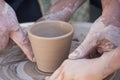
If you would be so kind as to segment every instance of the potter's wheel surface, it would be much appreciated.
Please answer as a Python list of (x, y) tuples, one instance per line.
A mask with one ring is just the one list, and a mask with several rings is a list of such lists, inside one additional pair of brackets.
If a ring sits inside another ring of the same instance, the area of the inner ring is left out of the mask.
[[(9, 49), (0, 51), (0, 80), (44, 80), (45, 76), (48, 76), (52, 74), (49, 73), (45, 73), (41, 71), (38, 70), (35, 64), (36, 63), (33, 63), (26, 59), (26, 58), (18, 46), (15, 46), (11, 49)], [(70, 52), (72, 52), (84, 39), (86, 35), (89, 30), (91, 24), (87, 23), (73, 23), (75, 32), (73, 39), (71, 48)], [(118, 71), (119, 72), (115, 74), (117, 74), (113, 80), (120, 80), (120, 72)], [(34, 23), (29, 23), (31, 24), (22, 24), (22, 28), (26, 31), (27, 26), (32, 24)], [(108, 80), (107, 78), (106, 80)]]
[[(45, 76), (49, 76), (51, 74), (49, 73), (45, 73), (41, 71), (38, 70), (35, 64), (36, 63), (33, 63), (26, 59), (26, 58), (21, 51), (18, 46), (15, 46), (11, 49), (0, 51), (0, 80), (44, 80)], [(71, 51), (79, 45), (79, 42), (75, 41), (73, 41), (72, 44)]]

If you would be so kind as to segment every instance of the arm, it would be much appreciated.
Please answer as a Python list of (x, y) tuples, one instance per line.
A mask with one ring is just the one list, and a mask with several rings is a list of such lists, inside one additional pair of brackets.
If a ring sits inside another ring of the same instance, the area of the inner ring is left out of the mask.
[[(106, 0), (102, 0), (102, 2), (103, 2), (105, 7), (104, 8), (103, 12), (102, 17), (105, 17), (105, 21), (107, 21), (106, 24), (107, 25), (111, 23), (119, 28), (118, 29), (118, 30), (112, 32), (110, 33), (114, 34), (116, 33), (114, 32), (120, 33), (120, 2), (117, 1), (119, 0), (110, 0), (112, 1), (107, 0), (105, 1), (110, 1), (105, 3), (104, 1)], [(106, 63), (106, 65), (108, 65), (110, 69), (109, 71), (108, 69), (108, 73), (113, 72), (119, 69), (120, 69), (120, 61), (119, 63), (120, 59), (120, 44), (118, 43), (116, 44), (118, 44), (118, 48), (117, 48), (109, 53), (110, 54), (105, 54), (101, 57)], [(120, 42), (119, 40), (120, 38), (120, 34), (116, 34), (117, 35), (113, 35), (113, 38), (115, 39), (113, 39), (115, 42)], [(110, 12), (107, 11), (108, 9), (109, 11)], [(118, 37), (115, 37), (116, 36)]]
[(87, 0), (60, 0), (54, 4), (50, 9), (45, 16), (44, 16), (39, 20), (56, 20), (69, 21), (70, 18), (75, 11)]
[(104, 18), (104, 23), (107, 25), (111, 24), (111, 23), (116, 26), (119, 26), (120, 28), (120, 4), (118, 0), (102, 0), (102, 4), (103, 8), (102, 16), (100, 17)]
[[(116, 26), (118, 27), (118, 33), (120, 32), (120, 28), (119, 30), (120, 26), (120, 2), (117, 0), (102, 0), (103, 10), (103, 12), (102, 16), (104, 19), (104, 23), (107, 25), (111, 24), (111, 23)], [(118, 47), (110, 52), (104, 52), (106, 53), (102, 55), (100, 59), (101, 59), (101, 63), (102, 61), (104, 65), (103, 71), (107, 71), (103, 73), (105, 73), (104, 76), (108, 75), (113, 72), (119, 69), (120, 69), (120, 61), (119, 63), (120, 59), (120, 45), (118, 45)], [(116, 40), (119, 40), (120, 36), (118, 35), (120, 35), (120, 34), (119, 34), (115, 34), (117, 35), (114, 35), (114, 40), (114, 41), (119, 42)], [(113, 35), (114, 33), (115, 32), (111, 32)], [(115, 37), (115, 36), (119, 36), (118, 37)]]
[[(70, 58), (75, 58), (77, 59), (84, 58), (86, 54), (90, 52), (88, 51), (95, 50), (96, 47), (98, 52), (102, 52), (103, 55), (100, 58), (98, 63), (100, 62), (101, 65), (99, 66), (101, 67), (100, 71), (97, 72), (101, 72), (101, 76), (103, 76), (103, 78), (104, 78), (113, 72), (114, 72), (119, 69), (120, 69), (120, 61), (119, 63), (120, 59), (120, 2), (119, 4), (118, 0), (102, 0), (103, 10), (102, 14), (99, 19), (101, 20), (96, 21), (93, 25), (91, 30), (90, 31), (88, 35), (86, 39), (83, 44), (82, 47), (79, 47), (76, 52), (79, 51), (80, 55), (76, 54), (77, 55), (73, 54), (72, 54)], [(98, 34), (97, 37), (95, 34)], [(92, 45), (92, 46), (89, 45), (93, 44)], [(94, 35), (96, 36), (91, 36)], [(91, 34), (92, 32), (93, 34)], [(100, 51), (99, 49), (100, 47)]]

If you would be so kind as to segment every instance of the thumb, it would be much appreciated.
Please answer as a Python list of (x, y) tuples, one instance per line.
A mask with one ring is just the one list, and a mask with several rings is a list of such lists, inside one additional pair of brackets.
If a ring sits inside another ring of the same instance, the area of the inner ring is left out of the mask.
[(30, 61), (34, 61), (33, 58), (34, 57), (33, 54), (31, 46), (29, 41), (26, 35), (22, 30), (20, 27), (16, 30), (11, 32), (10, 36), (13, 41), (21, 48)]
[(76, 59), (85, 58), (88, 54), (89, 56), (90, 51), (91, 51), (95, 48), (97, 40), (97, 38), (95, 38), (95, 36), (88, 34), (86, 38), (81, 44), (81, 45), (77, 47), (79, 48), (77, 48), (69, 55), (69, 59)]

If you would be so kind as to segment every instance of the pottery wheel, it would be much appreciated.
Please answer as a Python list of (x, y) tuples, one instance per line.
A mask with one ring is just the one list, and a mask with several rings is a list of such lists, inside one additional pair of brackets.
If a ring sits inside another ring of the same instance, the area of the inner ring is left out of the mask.
[[(45, 73), (37, 69), (36, 64), (31, 62), (28, 60), (27, 59), (18, 46), (15, 46), (11, 49), (9, 49), (0, 51), (0, 80), (44, 80), (45, 76), (49, 76), (51, 74), (49, 73)], [(71, 51), (73, 51), (79, 44), (79, 42), (75, 41), (73, 41), (72, 44)]]
[[(36, 64), (29, 61), (25, 56), (18, 46), (15, 46), (11, 49), (7, 49), (0, 51), (0, 80), (44, 80), (45, 76), (48, 76), (52, 74), (49, 73), (45, 73), (37, 69)], [(73, 39), (75, 40), (73, 41), (72, 42), (72, 43), (70, 51), (71, 52), (83, 41), (86, 35), (89, 30), (90, 27), (88, 27), (92, 24), (84, 23), (74, 23), (73, 25), (75, 31)], [(114, 75), (112, 80), (120, 80), (120, 71), (116, 72), (115, 77)], [(22, 27), (25, 32), (27, 31), (27, 28), (28, 24), (26, 25), (27, 24), (21, 26), (25, 26), (23, 27)], [(106, 79), (104, 80), (108, 80), (110, 79)]]

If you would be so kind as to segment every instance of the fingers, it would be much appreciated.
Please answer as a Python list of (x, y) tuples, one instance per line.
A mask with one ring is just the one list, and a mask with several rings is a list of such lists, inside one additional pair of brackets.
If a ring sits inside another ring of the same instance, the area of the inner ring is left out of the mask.
[(64, 75), (62, 71), (59, 76), (58, 76), (56, 80), (64, 80)]
[(29, 41), (27, 37), (23, 31), (22, 31), (20, 27), (16, 30), (11, 32), (10, 36), (13, 41), (21, 48), (30, 61), (34, 61), (34, 59), (33, 56), (34, 58), (31, 46)]
[(65, 60), (61, 66), (51, 75), (53, 76), (47, 77), (46, 76), (46, 80), (63, 80), (63, 73), (62, 75), (63, 71), (63, 68), (65, 64), (66, 64), (68, 60)]
[(59, 68), (55, 71), (51, 77), (50, 76), (48, 80), (56, 80), (57, 78), (60, 74), (62, 70), (62, 67)]
[(46, 77), (46, 79), (44, 80), (64, 80), (64, 76), (63, 75), (65, 74), (61, 73), (57, 76), (55, 77), (57, 78)]
[(93, 24), (86, 38), (83, 42), (73, 53), (69, 55), (69, 59), (76, 59), (83, 58), (90, 53), (88, 52), (90, 51), (96, 47), (97, 45), (97, 43), (99, 40), (104, 38), (104, 34), (102, 35), (103, 30), (104, 30), (105, 25), (103, 23), (101, 18), (98, 18)]
[(88, 35), (82, 44), (69, 55), (69, 59), (76, 59), (85, 58), (90, 52), (92, 50), (95, 48), (97, 42), (97, 38), (96, 38), (93, 36), (89, 34)]

